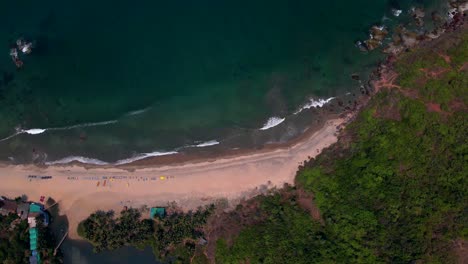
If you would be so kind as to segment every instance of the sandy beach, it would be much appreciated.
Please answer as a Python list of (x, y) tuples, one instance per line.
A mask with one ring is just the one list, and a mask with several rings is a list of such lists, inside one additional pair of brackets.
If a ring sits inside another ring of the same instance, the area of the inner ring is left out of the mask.
[[(241, 154), (237, 156), (167, 165), (144, 165), (129, 167), (85, 167), (79, 164), (60, 166), (39, 167), (32, 165), (0, 165), (0, 194), (13, 198), (24, 194), (32, 201), (38, 201), (41, 196), (50, 197), (58, 201), (61, 214), (67, 215), (69, 221), (70, 237), (77, 240), (76, 227), (79, 222), (98, 209), (119, 211), (125, 206), (138, 207), (142, 205), (155, 206), (163, 206), (173, 201), (186, 210), (224, 198), (233, 201), (252, 195), (258, 187), (279, 187), (286, 183), (292, 183), (298, 167), (306, 158), (316, 156), (323, 149), (337, 141), (337, 127), (344, 123), (344, 119), (331, 119), (325, 125), (301, 140), (285, 146)], [(52, 176), (52, 179), (37, 179), (29, 176)]]

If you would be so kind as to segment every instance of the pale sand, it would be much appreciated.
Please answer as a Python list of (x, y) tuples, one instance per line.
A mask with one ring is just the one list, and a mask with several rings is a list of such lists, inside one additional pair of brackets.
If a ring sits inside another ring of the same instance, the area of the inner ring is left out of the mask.
[[(281, 187), (285, 183), (293, 183), (298, 166), (309, 157), (314, 157), (323, 149), (336, 142), (336, 127), (344, 123), (344, 119), (329, 120), (320, 130), (294, 145), (276, 149), (254, 152), (235, 157), (222, 158), (212, 161), (205, 161), (175, 165), (144, 167), (133, 170), (127, 170), (120, 168), (91, 168), (87, 169), (80, 165), (66, 166), (51, 166), (42, 168), (31, 165), (3, 165), (0, 169), (0, 195), (15, 197), (25, 194), (31, 201), (38, 201), (40, 196), (51, 197), (59, 202), (60, 212), (67, 215), (69, 222), (70, 237), (77, 240), (76, 227), (79, 222), (98, 209), (105, 210), (113, 209), (118, 213), (124, 205), (136, 207), (143, 205), (154, 206), (158, 205), (163, 206), (174, 200), (185, 209), (190, 209), (223, 198), (235, 200), (246, 196), (260, 186), (264, 185)], [(84, 178), (92, 176), (98, 177), (107, 176), (131, 176), (137, 179), (107, 180), (105, 188), (101, 179), (99, 187), (95, 186), (99, 180), (88, 180)], [(28, 180), (27, 175), (48, 175), (54, 178), (47, 180)], [(77, 180), (70, 180), (69, 177), (77, 177)], [(169, 177), (161, 181), (160, 176)]]

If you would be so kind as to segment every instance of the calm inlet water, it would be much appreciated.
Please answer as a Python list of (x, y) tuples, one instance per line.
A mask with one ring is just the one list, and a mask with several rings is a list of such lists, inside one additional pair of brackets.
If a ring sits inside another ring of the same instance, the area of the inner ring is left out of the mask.
[[(39, 160), (50, 162), (69, 157), (87, 157), (89, 162), (125, 162), (132, 158), (183, 150), (184, 146), (203, 146), (219, 144), (231, 148), (286, 140), (298, 134), (319, 116), (312, 110), (297, 112), (311, 99), (325, 99), (358, 91), (359, 83), (350, 79), (351, 74), (360, 73), (362, 78), (382, 56), (378, 53), (362, 54), (354, 45), (355, 40), (367, 38), (367, 29), (375, 23), (394, 24), (405, 17), (412, 4), (428, 4), (433, 1), (336, 0), (320, 1), (301, 0), (217, 1), (210, 0), (194, 1), (72, 1), (62, 0), (38, 1), (0, 1), (0, 4), (0, 159), (24, 162)], [(9, 56), (10, 46), (19, 37), (33, 40), (35, 47), (31, 55), (21, 57), (25, 65), (18, 71)], [(404, 13), (398, 18), (391, 15), (391, 7), (403, 8)], [(274, 128), (259, 130), (279, 123), (285, 117), (284, 122)]]

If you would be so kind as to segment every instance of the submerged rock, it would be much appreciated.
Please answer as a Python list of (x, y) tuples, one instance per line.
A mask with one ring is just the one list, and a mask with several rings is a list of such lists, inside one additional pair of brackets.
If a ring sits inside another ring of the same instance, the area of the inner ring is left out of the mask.
[(360, 80), (360, 78), (358, 74), (354, 73), (351, 75), (351, 78), (354, 80)]
[(371, 51), (377, 48), (381, 45), (381, 42), (375, 39), (369, 39), (364, 42), (368, 51)]
[(391, 42), (388, 46), (383, 49), (383, 52), (389, 54), (395, 54), (395, 55), (403, 51), (405, 48), (404, 46), (392, 43)]
[(392, 37), (393, 41), (384, 48), (383, 52), (389, 54), (397, 54), (409, 48), (411, 48), (418, 44), (421, 40), (429, 38), (436, 38), (444, 31), (439, 32), (439, 30), (434, 30), (433, 35), (429, 36), (411, 31), (400, 25), (395, 28)]
[(411, 14), (416, 23), (416, 25), (420, 27), (424, 26), (424, 22), (423, 18), (425, 17), (425, 13), (423, 9), (421, 8), (417, 8), (413, 7), (412, 9), (411, 7)]
[(356, 47), (360, 49), (360, 51), (367, 52), (368, 50), (366, 44), (361, 41), (357, 41), (355, 44)]
[(388, 32), (385, 27), (381, 26), (373, 26), (370, 30), (371, 38), (376, 39), (376, 40), (381, 41), (385, 38), (388, 33)]
[(370, 32), (370, 36), (368, 40), (364, 41), (364, 43), (368, 51), (374, 50), (375, 49), (382, 45), (382, 42), (388, 34), (388, 32), (386, 28), (382, 26), (377, 26), (373, 25), (369, 31)]
[(431, 17), (433, 25), (436, 27), (440, 27), (444, 24), (445, 20), (444, 19), (439, 13), (440, 12), (435, 11), (431, 13)]
[(419, 36), (417, 33), (410, 31), (406, 30), (405, 29), (401, 35), (401, 38), (404, 46), (408, 47), (409, 48), (414, 46), (420, 41), (418, 40)]
[(462, 13), (468, 10), (468, 1), (466, 0), (451, 0), (449, 4), (451, 7), (457, 11)]
[(435, 39), (440, 37), (445, 31), (445, 29), (441, 27), (437, 28), (426, 34), (426, 37), (430, 39)]

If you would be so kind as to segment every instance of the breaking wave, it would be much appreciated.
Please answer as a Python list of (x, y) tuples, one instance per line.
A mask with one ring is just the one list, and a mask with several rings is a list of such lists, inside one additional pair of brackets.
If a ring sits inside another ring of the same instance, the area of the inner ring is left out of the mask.
[(124, 116), (131, 116), (138, 115), (142, 114), (146, 112), (151, 108), (149, 107), (143, 109), (132, 111), (131, 111), (125, 114)]
[(314, 107), (314, 108), (321, 107), (330, 102), (331, 100), (335, 99), (335, 97), (331, 97), (327, 99), (319, 99), (317, 100), (312, 98), (298, 110), (294, 113), (295, 115), (307, 109)]
[(142, 153), (137, 155), (131, 158), (130, 158), (119, 160), (112, 164), (116, 165), (120, 165), (127, 164), (132, 162), (150, 157), (154, 157), (168, 155), (176, 154), (179, 152), (174, 151), (171, 151), (167, 152), (160, 152)]
[(220, 144), (220, 142), (216, 140), (212, 140), (208, 141), (205, 142), (201, 143), (200, 143), (196, 145), (193, 146), (195, 147), (204, 147), (216, 145)]
[(27, 130), (24, 130), (21, 132), (33, 135), (38, 134), (40, 134), (46, 131), (48, 129), (31, 129)]
[(277, 117), (272, 117), (267, 120), (267, 121), (260, 130), (266, 130), (274, 127), (280, 124), (284, 121), (285, 121), (285, 118)]
[(117, 123), (119, 121), (115, 120), (111, 120), (109, 121), (95, 122), (91, 123), (87, 123), (75, 125), (63, 127), (53, 128), (48, 128), (44, 130), (67, 130), (77, 128), (87, 127), (100, 126)]
[(117, 123), (119, 121), (115, 120), (112, 120), (108, 121), (98, 122), (79, 124), (70, 126), (53, 128), (36, 128), (23, 130), (23, 129), (18, 130), (16, 133), (9, 136), (0, 140), (0, 142), (5, 141), (14, 137), (18, 135), (23, 134), (36, 135), (41, 134), (47, 131), (57, 131), (68, 130), (78, 128), (87, 127), (100, 126)]
[(399, 17), (402, 13), (403, 11), (401, 9), (397, 9), (393, 8), (391, 11), (392, 13), (395, 17)]
[(78, 162), (86, 164), (101, 165), (120, 165), (127, 164), (132, 162), (150, 157), (162, 156), (167, 155), (177, 154), (179, 152), (171, 151), (169, 152), (158, 152), (142, 153), (134, 156), (130, 158), (119, 160), (115, 162), (111, 163), (112, 162), (107, 162), (97, 159), (80, 156), (73, 156), (65, 157), (65, 158), (54, 161), (50, 161), (45, 163), (47, 165), (65, 164), (70, 163), (75, 161)]
[[(178, 153), (185, 148), (195, 147), (198, 148), (213, 146), (221, 143), (217, 140), (210, 140), (203, 142), (196, 142), (192, 145), (187, 146), (175, 149), (173, 151), (161, 152), (158, 151), (146, 153), (140, 153), (128, 158), (118, 160), (114, 162), (108, 162), (98, 159), (81, 156), (70, 156), (56, 160), (44, 162), (46, 165), (67, 164), (73, 162), (79, 162), (84, 164), (103, 165), (121, 165), (130, 163), (147, 158), (160, 156), (177, 154)], [(109, 125), (117, 123), (119, 120), (112, 120), (108, 121), (80, 124), (69, 126), (48, 128), (18, 129), (16, 133), (9, 136), (3, 139), (0, 139), (0, 142), (10, 139), (21, 134), (38, 135), (50, 131), (56, 131), (69, 130), (78, 128)], [(311, 98), (308, 102), (301, 106), (294, 114), (295, 115), (307, 109), (314, 107), (321, 107), (333, 100), (336, 97), (331, 97), (327, 99), (315, 99)], [(268, 119), (259, 130), (267, 130), (279, 125), (285, 121), (286, 117), (273, 116)], [(141, 114), (149, 110), (149, 108), (133, 111), (126, 114), (123, 116), (132, 116)]]
[(68, 156), (70, 157), (65, 157), (65, 158), (54, 161), (46, 162), (46, 165), (48, 165), (65, 164), (70, 163), (76, 161), (81, 163), (99, 165), (108, 165), (109, 163), (97, 159), (89, 158), (81, 156)]

